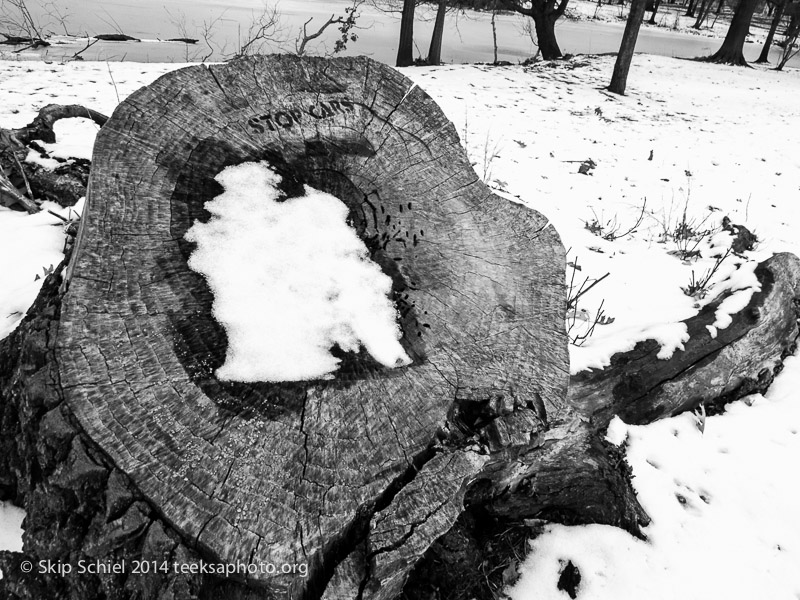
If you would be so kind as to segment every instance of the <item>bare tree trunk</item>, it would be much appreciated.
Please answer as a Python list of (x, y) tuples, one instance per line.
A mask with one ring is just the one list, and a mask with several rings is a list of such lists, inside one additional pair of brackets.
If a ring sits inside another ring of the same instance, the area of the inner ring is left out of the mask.
[(785, 30), (784, 36), (791, 37), (797, 30), (800, 26), (800, 11), (794, 11), (790, 17), (790, 21)]
[(557, 41), (554, 28), (557, 18), (550, 15), (544, 15), (536, 16), (536, 13), (533, 17), (539, 48), (543, 59), (548, 60), (553, 60), (561, 58), (563, 56)]
[(775, 5), (774, 13), (769, 32), (756, 63), (769, 63), (769, 55), (775, 34), (778, 27), (783, 16), (787, 0), (779, 0)]
[(721, 14), (723, 8), (725, 3), (725, 0), (719, 0), (715, 12), (717, 15)]
[(626, 87), (628, 75), (640, 27), (645, 12), (646, 0), (632, 0), (632, 3), (613, 72), (611, 82), (608, 89), (612, 92), (617, 94), (624, 95)]
[(498, 61), (498, 50), (497, 41), (496, 18), (497, 11), (495, 7), (492, 11), (491, 24), (492, 29), (493, 45), (493, 64), (497, 65)]
[(502, 7), (509, 9), (533, 19), (539, 50), (544, 60), (552, 60), (562, 58), (562, 53), (557, 41), (555, 33), (555, 24), (563, 15), (570, 0), (533, 0), (528, 3), (521, 0), (496, 0), (495, 7), (498, 3)]
[(655, 25), (656, 23), (656, 15), (661, 3), (661, 0), (655, 0), (654, 5), (653, 3), (652, 13), (648, 22), (650, 24)]
[(686, 13), (683, 15), (689, 17), (695, 17), (696, 0), (689, 0), (687, 7)]
[(743, 49), (746, 38), (758, 0), (741, 0), (735, 12), (725, 39), (719, 50), (706, 60), (713, 62), (731, 64), (741, 66), (748, 66), (743, 54)]
[(711, 7), (713, 0), (702, 0), (699, 9), (698, 15), (696, 20), (692, 27), (697, 30), (701, 28), (703, 23), (706, 19)]
[(441, 53), (443, 37), (443, 32), (447, 7), (446, 0), (439, 0), (437, 12), (428, 55), (427, 63), (430, 65), (437, 65), (441, 64)]
[(412, 65), (414, 61), (413, 56), (413, 29), (416, 4), (415, 0), (404, 0), (401, 18), (401, 25), (396, 66), (401, 67)]

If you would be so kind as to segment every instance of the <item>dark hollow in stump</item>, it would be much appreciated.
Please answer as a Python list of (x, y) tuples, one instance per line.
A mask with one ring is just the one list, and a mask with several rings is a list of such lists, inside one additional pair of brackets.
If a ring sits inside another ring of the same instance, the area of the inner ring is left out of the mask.
[[(339, 562), (365, 539), (372, 555), (361, 592), (387, 598), (399, 593), (410, 568), (436, 538), (447, 532), (462, 511), (465, 490), (492, 458), (469, 437), (500, 414), (512, 420), (497, 434), (494, 455), (527, 445), (539, 430), (569, 414), (564, 401), (568, 379), (563, 290), (564, 250), (554, 229), (537, 212), (495, 196), (474, 174), (451, 123), (426, 93), (394, 70), (365, 58), (322, 59), (275, 56), (243, 59), (221, 66), (195, 66), (170, 73), (124, 101), (98, 135), (82, 227), (68, 271), (56, 349), (63, 398), (87, 434), (133, 482), (162, 517), (205, 556), (230, 564), (308, 564), (308, 577), (256, 572), (238, 576), (251, 584), (298, 597), (319, 596)], [(289, 193), (305, 183), (339, 197), (350, 208), (349, 219), (377, 263), (393, 280), (393, 298), (401, 314), (402, 343), (413, 365), (387, 371), (363, 353), (343, 354), (342, 367), (333, 380), (302, 383), (226, 383), (213, 376), (225, 357), (226, 333), (211, 315), (212, 295), (204, 279), (186, 266), (194, 246), (183, 239), (192, 223), (209, 219), (203, 204), (222, 191), (213, 178), (226, 166), (264, 159), (283, 174)]]

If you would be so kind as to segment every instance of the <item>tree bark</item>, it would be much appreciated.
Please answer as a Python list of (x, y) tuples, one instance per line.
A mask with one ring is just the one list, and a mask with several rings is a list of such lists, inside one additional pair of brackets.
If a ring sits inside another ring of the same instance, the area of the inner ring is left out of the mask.
[(779, 0), (775, 5), (773, 18), (771, 24), (768, 34), (756, 63), (769, 63), (769, 54), (771, 49), (775, 34), (783, 16), (786, 4), (786, 0)]
[(563, 15), (568, 4), (568, 0), (536, 0), (530, 2), (530, 6), (517, 0), (500, 0), (501, 6), (533, 19), (539, 48), (543, 59), (552, 61), (563, 57), (555, 35), (555, 24)]
[(430, 65), (437, 65), (441, 64), (441, 53), (443, 37), (443, 33), (446, 13), (447, 8), (446, 4), (446, 0), (440, 0), (438, 7), (428, 55), (427, 63)]
[(701, 0), (696, 21), (691, 27), (697, 30), (701, 29), (703, 23), (706, 19), (710, 10), (713, 0)]
[(557, 41), (554, 27), (558, 17), (551, 15), (540, 15), (534, 14), (533, 18), (540, 52), (544, 60), (555, 60), (563, 57), (562, 53)]
[(632, 0), (631, 6), (613, 72), (611, 82), (608, 89), (612, 92), (617, 94), (624, 95), (627, 83), (627, 79), (641, 23), (644, 15), (646, 4), (646, 0)]
[(497, 37), (496, 20), (497, 12), (496, 8), (492, 10), (491, 25), (492, 30), (493, 50), (493, 64), (498, 65), (498, 50)]
[(689, 17), (694, 17), (695, 10), (696, 0), (689, 0), (686, 13), (685, 12), (684, 16)]
[(706, 60), (712, 62), (736, 65), (741, 66), (748, 66), (743, 54), (743, 49), (746, 38), (758, 0), (741, 0), (735, 12), (728, 31), (721, 47), (717, 52)]
[(792, 12), (790, 17), (790, 21), (785, 30), (784, 35), (786, 37), (792, 37), (797, 30), (800, 29), (800, 8), (799, 10)]
[(396, 66), (403, 67), (412, 65), (414, 61), (413, 56), (413, 29), (416, 4), (415, 0), (404, 0), (403, 5), (401, 19), (401, 25)]
[(650, 18), (648, 22), (650, 24), (654, 25), (657, 23), (656, 22), (655, 18), (659, 7), (661, 2), (661, 0), (655, 0)]

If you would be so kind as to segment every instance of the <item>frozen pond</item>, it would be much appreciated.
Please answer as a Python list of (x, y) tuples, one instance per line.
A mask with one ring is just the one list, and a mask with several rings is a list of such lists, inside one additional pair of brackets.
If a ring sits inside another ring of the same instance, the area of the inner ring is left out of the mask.
[[(82, 55), (89, 60), (124, 60), (144, 62), (179, 62), (196, 61), (208, 56), (208, 60), (219, 60), (234, 53), (247, 35), (248, 28), (264, 3), (258, 0), (239, 0), (227, 3), (211, 0), (176, 0), (166, 3), (154, 0), (106, 0), (99, 9), (95, 3), (82, 0), (62, 0), (59, 5), (67, 18), (67, 29), (72, 35), (122, 32), (149, 42), (98, 42)], [(444, 62), (489, 62), (493, 58), (490, 14), (472, 12), (468, 15), (448, 15), (442, 53)], [(350, 3), (344, 0), (324, 1), (283, 0), (277, 4), (280, 14), (280, 31), (276, 33), (277, 41), (262, 48), (264, 52), (292, 51), (303, 23), (313, 17), (308, 30), (313, 31), (332, 14), (343, 15)], [(345, 54), (364, 54), (390, 64), (395, 62), (400, 15), (382, 12), (371, 6), (362, 6), (357, 42), (351, 45)], [(617, 52), (625, 22), (575, 21), (561, 20), (557, 26), (557, 35), (562, 51), (575, 54)], [(647, 53), (688, 58), (709, 55), (719, 47), (722, 40), (661, 29), (642, 27), (636, 50)], [(498, 23), (499, 59), (517, 62), (530, 56), (536, 51), (530, 39), (521, 29), (525, 18), (517, 15), (499, 15)], [(433, 10), (422, 6), (417, 12), (415, 27), (416, 55), (426, 56), (432, 27)], [(339, 32), (332, 26), (309, 51), (318, 54), (332, 48)], [(73, 43), (49, 48), (48, 57), (56, 60), (70, 56), (83, 46)], [(178, 37), (198, 38), (200, 43), (189, 46), (176, 42), (157, 42)], [(760, 50), (760, 44), (746, 44), (745, 54), (748, 59), (755, 60)], [(204, 26), (210, 26), (211, 50), (203, 41)], [(63, 34), (64, 26), (52, 22), (51, 30)]]

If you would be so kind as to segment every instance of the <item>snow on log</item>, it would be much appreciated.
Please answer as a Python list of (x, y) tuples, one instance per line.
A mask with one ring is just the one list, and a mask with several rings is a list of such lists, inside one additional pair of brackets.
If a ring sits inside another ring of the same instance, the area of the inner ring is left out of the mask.
[(717, 319), (717, 309), (727, 296), (723, 296), (706, 306), (695, 316), (685, 321), (690, 339), (666, 361), (656, 358), (661, 346), (653, 340), (637, 343), (633, 350), (613, 356), (609, 367), (602, 370), (581, 372), (571, 378), (567, 400), (582, 413), (595, 419), (598, 427), (605, 426), (616, 413), (627, 423), (642, 424), (695, 408), (701, 404), (722, 404), (751, 393), (764, 391), (781, 367), (783, 358), (794, 350), (798, 334), (798, 321), (800, 301), (800, 259), (793, 254), (781, 253), (761, 263), (755, 272), (762, 289), (753, 294), (747, 306), (735, 314), (730, 325), (722, 329), (712, 328)]
[[(195, 66), (172, 72), (124, 101), (98, 135), (82, 228), (68, 272), (56, 350), (65, 402), (89, 437), (126, 473), (160, 515), (202, 554), (227, 564), (308, 564), (307, 578), (254, 571), (232, 577), (304, 598), (321, 593), (337, 564), (365, 537), (376, 558), (395, 550), (398, 556), (374, 561), (382, 598), (398, 593), (410, 568), (432, 542), (447, 531), (464, 508), (457, 500), (489, 459), (465, 441), (478, 423), (534, 404), (553, 421), (566, 414), (567, 352), (563, 323), (563, 248), (554, 229), (536, 212), (493, 195), (473, 172), (451, 123), (423, 91), (394, 70), (365, 58), (321, 59), (276, 56), (243, 59), (220, 66)], [(389, 370), (364, 351), (333, 349), (341, 364), (332, 379), (292, 382), (229, 382), (215, 376), (226, 357), (227, 334), (211, 313), (215, 298), (205, 279), (186, 265), (195, 245), (185, 238), (191, 226), (210, 220), (205, 204), (222, 193), (215, 177), (228, 166), (261, 161), (281, 176), (281, 188), (288, 198), (304, 195), (304, 185), (337, 197), (348, 207), (348, 220), (391, 283), (391, 298), (399, 313), (400, 342), (412, 364)], [(525, 422), (524, 444), (545, 421), (534, 417)], [(521, 441), (508, 435), (499, 448)]]

